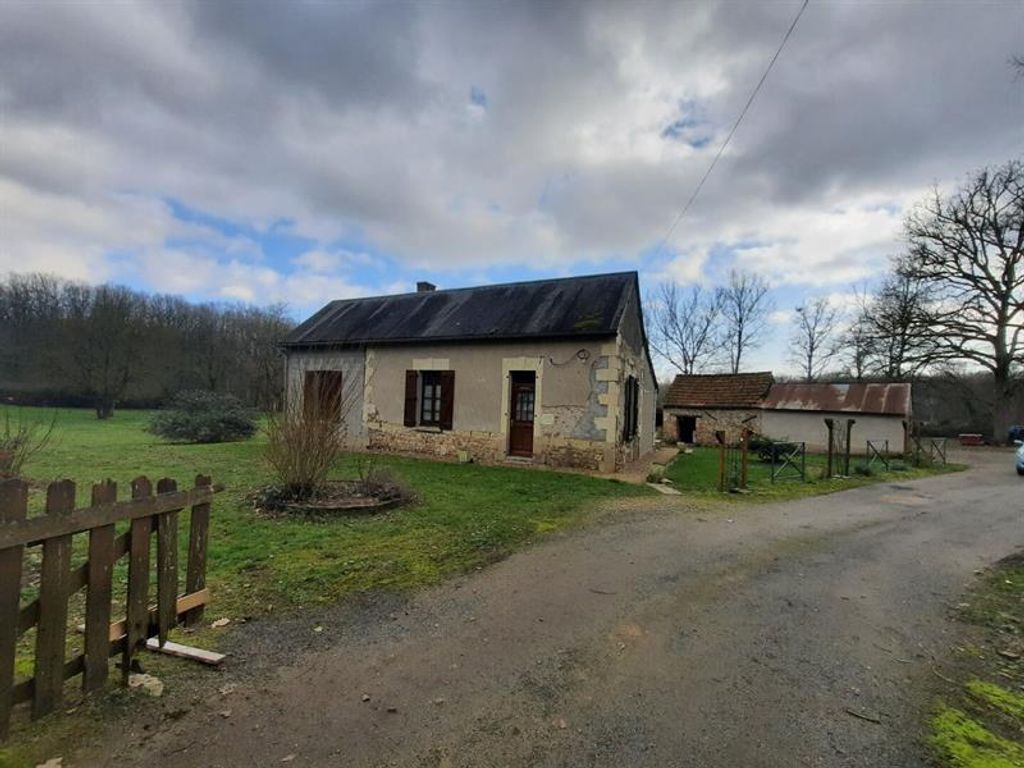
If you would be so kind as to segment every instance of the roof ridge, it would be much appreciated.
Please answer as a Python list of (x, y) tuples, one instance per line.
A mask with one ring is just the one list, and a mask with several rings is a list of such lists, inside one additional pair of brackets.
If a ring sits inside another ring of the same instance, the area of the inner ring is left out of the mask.
[(637, 270), (626, 270), (614, 272), (547, 278), (541, 278), (503, 283), (490, 283), (452, 288), (442, 288), (424, 292), (418, 291), (409, 291), (401, 293), (387, 294), (381, 294), (329, 300), (325, 307), (345, 302), (367, 301), (410, 296), (425, 296), (474, 290), (515, 287), (542, 283), (557, 282), (565, 282), (581, 280), (627, 276), (638, 276)]

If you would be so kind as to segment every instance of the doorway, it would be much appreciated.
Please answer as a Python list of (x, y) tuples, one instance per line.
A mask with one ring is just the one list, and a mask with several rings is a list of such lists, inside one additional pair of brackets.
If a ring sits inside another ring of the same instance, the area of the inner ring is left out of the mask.
[(535, 371), (513, 371), (510, 375), (509, 442), (508, 451), (510, 456), (525, 457), (533, 457), (535, 400)]
[(694, 440), (694, 435), (696, 427), (696, 416), (678, 416), (678, 439), (680, 443), (693, 444)]

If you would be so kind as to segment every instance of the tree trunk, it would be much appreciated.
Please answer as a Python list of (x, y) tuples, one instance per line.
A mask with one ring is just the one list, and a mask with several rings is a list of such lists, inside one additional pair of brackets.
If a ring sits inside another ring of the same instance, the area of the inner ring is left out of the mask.
[(101, 420), (105, 420), (110, 418), (113, 416), (115, 404), (112, 398), (102, 397), (97, 400), (95, 406), (96, 417)]
[(1011, 423), (1011, 414), (1015, 392), (1015, 384), (1008, 373), (998, 371), (994, 374), (993, 399), (993, 419), (992, 423), (993, 431), (992, 439), (994, 444), (1003, 445), (1008, 439), (1008, 434)]

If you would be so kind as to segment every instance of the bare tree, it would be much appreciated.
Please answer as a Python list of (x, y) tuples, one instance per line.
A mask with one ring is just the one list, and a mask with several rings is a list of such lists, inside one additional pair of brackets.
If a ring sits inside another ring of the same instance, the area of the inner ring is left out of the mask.
[(768, 317), (774, 308), (770, 295), (770, 286), (766, 280), (751, 273), (732, 271), (728, 285), (723, 289), (722, 300), (722, 314), (724, 322), (724, 335), (732, 373), (740, 373), (744, 354), (760, 346), (767, 327)]
[(63, 361), (66, 375), (78, 385), (80, 391), (91, 400), (98, 418), (107, 419), (113, 415), (115, 406), (136, 376), (145, 366), (145, 307), (140, 295), (126, 288), (117, 286), (100, 286), (94, 289), (84, 286), (74, 286), (79, 289), (66, 291), (72, 305), (64, 329), (67, 356)]
[(991, 374), (993, 409), (993, 437), (998, 441), (1006, 439), (1015, 391), (1019, 384), (1019, 372), (1024, 359), (1024, 161), (1013, 160), (997, 168), (979, 170), (959, 189), (946, 198), (937, 190), (908, 217), (906, 224), (909, 252), (899, 265), (900, 274), (920, 282), (928, 301), (914, 332), (934, 345), (935, 360), (961, 361), (983, 368)]
[(874, 341), (868, 319), (867, 306), (857, 306), (856, 312), (853, 317), (853, 321), (843, 334), (840, 340), (840, 353), (847, 371), (858, 381), (862, 381), (871, 372), (871, 362), (874, 352)]
[(276, 346), (292, 326), (282, 305), (263, 308), (242, 305), (192, 304), (177, 296), (147, 294), (120, 286), (91, 286), (40, 274), (11, 275), (0, 279), (0, 395), (21, 400), (93, 406), (101, 418), (110, 415), (114, 401), (151, 405), (184, 390), (201, 388), (234, 395), (245, 402), (265, 408), (279, 405), (283, 370), (282, 358)]
[(723, 289), (708, 291), (695, 284), (689, 291), (682, 291), (676, 283), (667, 282), (660, 285), (657, 296), (651, 304), (652, 329), (651, 342), (655, 352), (684, 374), (693, 374), (705, 368), (711, 361), (716, 349), (719, 333), (718, 324), (722, 311)]
[(806, 305), (797, 307), (795, 311), (794, 329), (790, 341), (790, 356), (793, 363), (798, 366), (805, 380), (809, 382), (816, 380), (835, 357), (839, 350), (836, 338), (840, 322), (840, 311), (825, 297), (820, 297)]
[(936, 362), (935, 343), (927, 329), (928, 288), (922, 281), (899, 267), (900, 260), (896, 260), (897, 269), (886, 278), (870, 304), (866, 307), (864, 320), (870, 336), (870, 365), (872, 372), (888, 379), (904, 379), (916, 375)]

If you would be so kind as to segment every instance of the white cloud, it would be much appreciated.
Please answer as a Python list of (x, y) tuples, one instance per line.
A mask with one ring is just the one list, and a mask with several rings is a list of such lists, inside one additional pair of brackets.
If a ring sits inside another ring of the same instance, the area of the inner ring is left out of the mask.
[[(0, 11), (0, 269), (43, 269), (97, 281), (135, 270), (172, 285), (199, 285), (212, 296), (316, 296), (361, 290), (351, 275), (375, 261), (327, 247), (345, 239), (387, 253), (405, 273), (424, 268), (486, 273), (489, 267), (521, 265), (558, 273), (580, 264), (641, 264), (688, 196), (754, 85), (798, 5), (794, 4), (456, 4), (407, 6), (334, 4), (268, 7), (258, 15), (232, 4), (135, 3), (113, 14), (97, 4), (4, 4)], [(934, 180), (941, 182), (1020, 152), (1024, 104), (1006, 59), (1018, 50), (1024, 6), (1010, 3), (980, 14), (968, 6), (812, 6), (700, 197), (664, 251), (678, 255), (657, 269), (680, 281), (718, 280), (733, 264), (763, 273), (774, 282), (822, 290), (875, 274), (898, 244), (900, 211)], [(260, 265), (257, 244), (176, 221), (161, 201), (169, 199), (262, 229), (284, 218), (317, 244), (292, 265)], [(698, 123), (704, 147), (661, 135), (678, 120)], [(167, 240), (181, 236), (198, 241), (192, 250), (168, 249)], [(486, 94), (486, 108), (466, 102), (472, 86)]]

